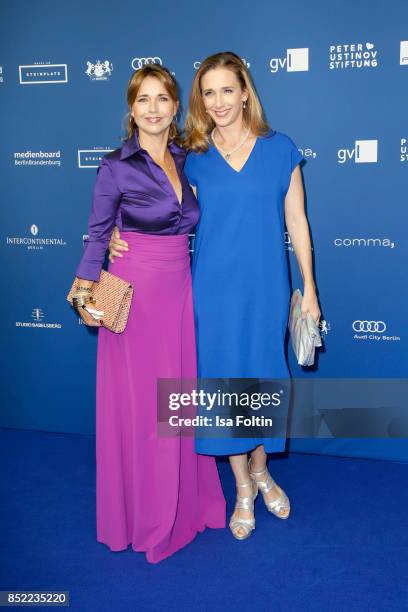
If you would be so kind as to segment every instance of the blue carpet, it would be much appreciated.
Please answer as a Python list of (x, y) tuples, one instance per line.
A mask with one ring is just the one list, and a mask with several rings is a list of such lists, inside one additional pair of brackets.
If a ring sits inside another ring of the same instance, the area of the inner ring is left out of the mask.
[[(282, 521), (267, 513), (260, 495), (256, 503), (256, 531), (247, 541), (235, 541), (228, 530), (207, 530), (177, 554), (157, 565), (148, 565), (143, 554), (131, 550), (115, 553), (95, 541), (95, 453), (93, 436), (10, 430), (0, 430), (2, 488), (0, 546), (0, 590), (70, 590), (71, 609), (89, 612), (95, 610), (214, 610), (341, 611), (384, 611), (408, 609), (408, 521), (407, 464), (394, 462), (301, 454), (279, 455), (270, 460), (270, 471), (291, 498), (292, 510), (290, 520)], [(218, 461), (219, 469), (231, 513), (234, 496), (233, 480), (227, 462)]]

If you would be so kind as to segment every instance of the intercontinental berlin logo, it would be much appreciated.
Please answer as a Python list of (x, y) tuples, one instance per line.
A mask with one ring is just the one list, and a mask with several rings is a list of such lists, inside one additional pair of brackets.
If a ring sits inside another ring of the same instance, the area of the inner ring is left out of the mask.
[(386, 335), (387, 327), (386, 322), (379, 320), (355, 320), (352, 324), (352, 328), (355, 333), (353, 338), (357, 340), (368, 341), (399, 341), (401, 336), (393, 335)]
[(53, 247), (66, 246), (66, 242), (63, 238), (49, 237), (37, 237), (39, 230), (38, 225), (32, 224), (30, 228), (30, 232), (31, 236), (6, 236), (6, 244), (10, 246), (22, 246), (30, 250), (43, 250), (48, 247)]
[(62, 329), (62, 324), (58, 322), (48, 322), (44, 319), (46, 318), (43, 309), (37, 307), (32, 309), (31, 316), (31, 321), (15, 321), (15, 327), (26, 328), (54, 329)]
[(347, 148), (339, 149), (337, 153), (338, 163), (340, 164), (344, 164), (352, 160), (356, 163), (377, 163), (378, 159), (378, 140), (356, 140), (353, 148), (349, 149)]
[(369, 42), (364, 43), (334, 44), (329, 46), (329, 70), (340, 69), (355, 69), (374, 68), (378, 66), (378, 51), (373, 43)]
[(309, 71), (309, 48), (292, 48), (286, 50), (286, 56), (282, 57), (277, 57), (271, 58), (269, 62), (270, 72), (275, 74), (280, 70), (285, 70), (288, 72), (292, 72)]

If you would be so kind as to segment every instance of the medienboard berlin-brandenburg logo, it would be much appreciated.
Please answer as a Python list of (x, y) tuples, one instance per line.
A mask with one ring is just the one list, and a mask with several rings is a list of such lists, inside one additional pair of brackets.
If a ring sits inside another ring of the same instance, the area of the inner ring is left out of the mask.
[(67, 64), (36, 63), (29, 65), (19, 65), (19, 81), (21, 85), (38, 84), (49, 84), (68, 83), (68, 77)]
[(269, 65), (271, 73), (276, 73), (280, 70), (284, 69), (288, 72), (292, 72), (309, 71), (309, 48), (290, 48), (292, 49), (287, 49), (285, 57), (280, 57), (270, 58)]

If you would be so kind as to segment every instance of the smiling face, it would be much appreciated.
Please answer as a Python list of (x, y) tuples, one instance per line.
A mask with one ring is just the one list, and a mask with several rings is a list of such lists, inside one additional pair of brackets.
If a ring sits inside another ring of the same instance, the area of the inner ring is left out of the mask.
[(209, 70), (201, 77), (201, 89), (203, 102), (206, 110), (218, 127), (226, 127), (238, 122), (242, 122), (243, 106), (243, 102), (248, 99), (248, 94), (246, 90), (242, 89), (241, 85), (235, 73), (231, 70), (222, 67)]
[(179, 102), (173, 100), (164, 86), (159, 79), (153, 76), (146, 76), (143, 80), (138, 91), (134, 102), (131, 108), (131, 113), (140, 132), (144, 132), (149, 135), (159, 135), (166, 131), (169, 127), (178, 109)]

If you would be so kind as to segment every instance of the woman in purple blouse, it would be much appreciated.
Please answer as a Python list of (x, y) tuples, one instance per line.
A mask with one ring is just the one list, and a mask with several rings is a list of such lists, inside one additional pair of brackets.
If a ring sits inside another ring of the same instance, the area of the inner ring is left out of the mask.
[(178, 144), (178, 135), (175, 119), (179, 104), (176, 81), (166, 69), (154, 64), (135, 72), (129, 82), (127, 96), (129, 110), (128, 137), (123, 146), (104, 157), (98, 170), (89, 225), (89, 240), (76, 272), (78, 279), (76, 297), (80, 298), (79, 314), (88, 325), (99, 326), (102, 313), (89, 302), (94, 281), (98, 281), (113, 227), (117, 225), (131, 248), (128, 256), (109, 265), (109, 271), (134, 285), (134, 294), (126, 330), (120, 335), (103, 328), (99, 329), (97, 356), (96, 433), (97, 483), (97, 539), (114, 551), (126, 549), (130, 543), (134, 551), (144, 551), (149, 562), (156, 563), (184, 546), (206, 527), (221, 528), (225, 526), (225, 503), (214, 458), (195, 454), (193, 437), (160, 437), (157, 433), (156, 378), (196, 378), (196, 357), (188, 235), (198, 221), (199, 211), (195, 197), (182, 170), (186, 154)]

